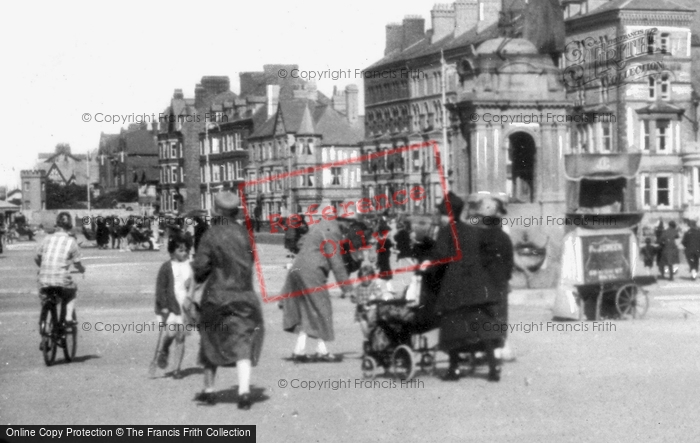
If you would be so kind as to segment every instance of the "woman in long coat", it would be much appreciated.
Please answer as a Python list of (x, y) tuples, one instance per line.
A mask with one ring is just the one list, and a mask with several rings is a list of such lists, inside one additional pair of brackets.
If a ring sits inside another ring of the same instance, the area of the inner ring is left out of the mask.
[(238, 409), (249, 409), (251, 404), (250, 393), (251, 367), (257, 364), (262, 349), (264, 330), (261, 300), (254, 291), (253, 282), (254, 265), (253, 254), (247, 230), (234, 221), (238, 209), (239, 199), (234, 193), (220, 192), (216, 196), (217, 213), (223, 217), (217, 224), (209, 228), (202, 238), (192, 264), (196, 283), (207, 281), (201, 303), (200, 332), (201, 336), (200, 361), (204, 367), (204, 391), (197, 396), (197, 400), (211, 403), (215, 401), (213, 391), (217, 366), (237, 366), (238, 372), (239, 392)]
[[(331, 270), (337, 282), (346, 281), (349, 276), (344, 263), (342, 255), (337, 245), (344, 237), (338, 220), (323, 220), (311, 226), (309, 232), (300, 239), (300, 250), (293, 263), (282, 290), (282, 295), (286, 295), (282, 302), (283, 316), (283, 329), (288, 332), (298, 334), (297, 342), (291, 358), (296, 362), (305, 362), (310, 360), (335, 362), (340, 361), (339, 357), (329, 353), (324, 342), (334, 341), (333, 315), (330, 295), (326, 289), (320, 289), (300, 294), (296, 293), (325, 286)], [(311, 358), (304, 354), (307, 336), (318, 340), (316, 355)], [(342, 285), (341, 289), (344, 296), (352, 292), (352, 285)], [(323, 243), (324, 253), (320, 252)]]
[(679, 249), (676, 243), (676, 239), (680, 237), (675, 221), (670, 221), (668, 224), (668, 228), (664, 230), (659, 239), (659, 243), (661, 247), (659, 263), (659, 268), (663, 277), (665, 273), (665, 268), (669, 267), (669, 280), (674, 280), (674, 265), (678, 265), (680, 262), (680, 258)]
[[(501, 202), (489, 196), (475, 195), (470, 198), (469, 225), (459, 220), (455, 220), (456, 241), (450, 225), (441, 228), (436, 243), (433, 259), (444, 259), (458, 256), (455, 242), (460, 246), (461, 258), (448, 264), (431, 268), (430, 273), (444, 272), (439, 288), (435, 309), (440, 318), (439, 348), (450, 355), (450, 365), (445, 380), (457, 380), (460, 376), (458, 365), (460, 352), (471, 351), (477, 343), (484, 348), (489, 364), (489, 381), (500, 381), (500, 364), (495, 355), (495, 349), (503, 346), (505, 338), (504, 326), (507, 322), (507, 298), (513, 265), (513, 244), (495, 220), (506, 212)], [(450, 198), (455, 218), (459, 217), (463, 205), (458, 197), (452, 194)]]

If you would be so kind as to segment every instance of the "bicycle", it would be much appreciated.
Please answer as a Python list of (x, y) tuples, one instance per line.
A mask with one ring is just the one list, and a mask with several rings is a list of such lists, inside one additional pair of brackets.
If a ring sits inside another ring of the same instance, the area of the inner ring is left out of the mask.
[[(63, 288), (59, 287), (49, 287), (41, 289), (46, 296), (46, 300), (43, 305), (40, 316), (40, 320), (41, 348), (45, 364), (49, 367), (54, 363), (58, 347), (62, 348), (66, 362), (70, 362), (75, 358), (77, 347), (77, 319), (75, 309), (73, 312), (73, 324), (69, 325), (65, 325), (65, 312), (61, 313), (60, 320), (57, 314), (57, 303), (61, 303)], [(65, 306), (60, 310), (65, 311)]]

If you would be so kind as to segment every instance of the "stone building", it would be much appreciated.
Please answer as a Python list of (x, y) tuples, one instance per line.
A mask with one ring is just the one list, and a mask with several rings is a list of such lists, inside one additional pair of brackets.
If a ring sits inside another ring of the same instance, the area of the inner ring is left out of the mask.
[[(692, 82), (692, 36), (693, 8), (669, 1), (618, 0), (609, 2), (567, 2), (565, 11), (567, 51), (562, 59), (569, 99), (573, 106), (571, 115), (578, 118), (571, 125), (572, 153), (583, 154), (581, 162), (599, 156), (598, 163), (627, 154), (642, 154), (639, 174), (628, 188), (623, 180), (612, 180), (607, 184), (620, 188), (610, 198), (612, 203), (618, 202), (627, 212), (644, 211), (648, 222), (655, 221), (659, 218), (674, 219), (700, 216), (700, 151), (697, 141), (697, 95)], [(569, 207), (586, 206), (586, 196), (596, 192), (596, 188), (585, 189), (585, 182), (578, 182), (571, 190), (572, 195), (581, 195), (580, 202), (569, 200)]]
[(42, 169), (36, 169), (32, 170), (23, 170), (20, 172), (21, 184), (21, 190), (22, 202), (21, 209), (24, 211), (37, 211), (46, 209), (46, 182), (47, 178), (46, 171)]

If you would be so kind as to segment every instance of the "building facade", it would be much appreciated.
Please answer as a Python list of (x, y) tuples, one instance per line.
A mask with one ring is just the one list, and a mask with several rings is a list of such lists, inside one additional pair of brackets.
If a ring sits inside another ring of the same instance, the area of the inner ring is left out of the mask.
[[(366, 116), (365, 152), (375, 152), (426, 140), (437, 140), (449, 187), (460, 196), (479, 191), (501, 192), (509, 196), (509, 217), (559, 218), (590, 205), (589, 199), (598, 196), (595, 188), (583, 188), (580, 181), (567, 180), (567, 164), (579, 167), (595, 157), (595, 165), (633, 165), (633, 155), (642, 154), (640, 171), (630, 185), (623, 179), (611, 183), (610, 203), (622, 212), (647, 211), (647, 217), (678, 218), (693, 213), (697, 184), (697, 101), (692, 88), (692, 8), (669, 2), (649, 2), (645, 0), (569, 0), (561, 2), (562, 8), (547, 0), (520, 2), (480, 0), (459, 0), (450, 5), (436, 5), (431, 13), (432, 29), (425, 31), (422, 17), (406, 17), (401, 24), (387, 25), (385, 57), (367, 69), (365, 86)], [(427, 206), (408, 208), (412, 212), (430, 212), (445, 190), (440, 189), (435, 161), (428, 149), (378, 164), (367, 163), (363, 172), (363, 186), (404, 187), (411, 183), (421, 183), (428, 193)], [(530, 285), (551, 286), (557, 279), (557, 266), (547, 266), (547, 257), (558, 257), (563, 226), (514, 225), (508, 227), (516, 247), (516, 267), (518, 251), (547, 250), (537, 268), (519, 267)]]
[[(248, 137), (248, 147), (249, 163), (246, 169), (247, 179), (253, 181), (263, 179), (260, 183), (245, 187), (249, 213), (253, 215), (256, 205), (261, 207), (263, 219), (267, 220), (276, 214), (283, 216), (306, 211), (311, 204), (318, 204), (320, 208), (333, 205), (338, 210), (341, 204), (361, 198), (361, 163), (350, 162), (338, 167), (319, 168), (291, 176), (286, 173), (359, 157), (361, 152), (359, 144), (363, 138), (362, 120), (358, 115), (357, 86), (347, 85), (343, 99), (337, 91), (331, 101), (318, 92), (312, 84), (293, 90), (292, 96), (278, 96), (274, 87), (270, 89), (270, 94), (279, 100), (271, 100), (266, 109), (270, 111), (269, 118)], [(345, 112), (340, 112), (334, 105)]]
[(73, 154), (69, 144), (58, 144), (53, 153), (39, 153), (35, 169), (40, 169), (45, 171), (48, 179), (62, 185), (75, 184), (81, 186), (89, 185), (91, 186), (96, 185), (99, 181), (99, 168), (94, 153), (88, 154)]
[[(572, 154), (641, 154), (639, 173), (631, 185), (619, 192), (620, 203), (625, 211), (644, 211), (648, 220), (689, 218), (700, 216), (700, 153), (697, 142), (697, 92), (693, 91), (692, 77), (691, 24), (695, 13), (692, 8), (669, 2), (650, 2), (642, 0), (599, 2), (587, 12), (582, 2), (572, 2), (566, 6), (567, 53), (562, 59), (569, 100), (573, 106), (573, 115), (580, 117), (571, 125)], [(599, 118), (606, 115), (612, 118)]]

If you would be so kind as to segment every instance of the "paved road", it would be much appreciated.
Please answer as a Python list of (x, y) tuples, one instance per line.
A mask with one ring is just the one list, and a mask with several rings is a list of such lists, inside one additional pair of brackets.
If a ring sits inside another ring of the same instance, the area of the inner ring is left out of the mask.
[[(418, 374), (417, 383), (403, 387), (388, 377), (379, 377), (379, 386), (365, 387), (359, 371), (361, 335), (353, 320), (353, 307), (347, 300), (333, 299), (337, 340), (331, 344), (331, 351), (344, 354), (343, 363), (296, 365), (288, 361), (295, 337), (281, 331), (281, 315), (275, 304), (265, 305), (266, 340), (260, 365), (255, 369), (252, 380), (257, 401), (249, 412), (236, 410), (236, 369), (222, 369), (218, 380), (219, 404), (202, 407), (191, 399), (201, 389), (202, 375), (196, 363), (197, 335), (189, 337), (184, 365), (187, 376), (179, 381), (162, 375), (152, 381), (145, 376), (158, 337), (155, 331), (136, 332), (136, 326), (153, 321), (153, 289), (156, 271), (166, 256), (165, 251), (124, 253), (108, 250), (84, 249), (87, 277), (79, 282), (79, 318), (83, 326), (76, 363), (45, 367), (38, 349), (38, 304), (34, 288), (35, 270), (30, 249), (18, 248), (0, 255), (0, 424), (257, 424), (258, 442), (297, 441), (554, 441), (694, 441), (700, 432), (695, 409), (700, 394), (700, 328), (698, 303), (693, 300), (655, 300), (645, 320), (604, 323), (552, 323), (548, 308), (537, 304), (512, 306), (510, 324), (520, 328), (509, 335), (518, 360), (505, 366), (503, 380), (497, 384), (487, 383), (484, 371), (455, 383), (443, 382), (431, 374)], [(266, 285), (272, 294), (280, 290), (284, 278), (284, 251), (278, 245), (259, 245)], [(652, 288), (659, 296), (672, 295), (691, 282), (675, 283), (677, 290), (664, 283)], [(134, 325), (126, 332), (97, 331), (107, 325)], [(319, 389), (292, 388), (308, 382), (326, 383)], [(444, 354), (437, 363), (442, 371), (446, 363)]]

